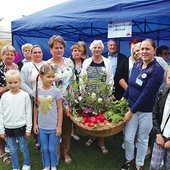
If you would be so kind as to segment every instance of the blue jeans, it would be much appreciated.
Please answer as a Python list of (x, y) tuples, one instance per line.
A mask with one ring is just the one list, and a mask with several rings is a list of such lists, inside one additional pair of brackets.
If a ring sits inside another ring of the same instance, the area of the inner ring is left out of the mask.
[(129, 122), (126, 123), (124, 127), (124, 138), (125, 150), (125, 154), (126, 160), (130, 160), (134, 159), (135, 154), (134, 153), (135, 150), (134, 141), (136, 133), (137, 131), (138, 139), (138, 143), (136, 155), (136, 165), (141, 166), (145, 165), (144, 164), (144, 160), (146, 155), (148, 144), (149, 134), (151, 130), (152, 126), (152, 112), (136, 112), (132, 117)]
[(59, 145), (60, 140), (60, 136), (56, 136), (56, 130), (50, 130), (40, 129), (39, 127), (39, 138), (41, 146), (42, 160), (44, 169), (46, 167), (56, 167), (57, 164), (58, 166), (58, 160), (57, 149)]
[(30, 165), (30, 157), (28, 147), (27, 141), (25, 137), (23, 136), (19, 136), (17, 137), (7, 137), (7, 143), (9, 147), (10, 155), (12, 163), (12, 167), (13, 169), (17, 169), (19, 170), (20, 168), (18, 156), (18, 146), (16, 142), (16, 139), (18, 139), (20, 147), (20, 151), (22, 152), (23, 156), (23, 165)]

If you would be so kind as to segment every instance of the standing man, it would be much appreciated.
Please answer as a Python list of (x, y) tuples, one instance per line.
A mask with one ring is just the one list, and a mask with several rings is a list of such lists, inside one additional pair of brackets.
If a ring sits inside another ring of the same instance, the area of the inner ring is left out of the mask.
[(122, 89), (119, 84), (118, 80), (115, 75), (116, 75), (116, 71), (122, 60), (126, 58), (126, 56), (118, 52), (118, 48), (115, 40), (111, 39), (110, 39), (107, 44), (108, 52), (102, 54), (102, 55), (110, 60), (112, 64), (112, 70), (114, 78), (114, 95), (117, 100), (121, 99), (122, 96), (120, 90), (122, 91)]
[(156, 51), (156, 55), (162, 57), (168, 64), (169, 54), (169, 47), (167, 46), (159, 46)]

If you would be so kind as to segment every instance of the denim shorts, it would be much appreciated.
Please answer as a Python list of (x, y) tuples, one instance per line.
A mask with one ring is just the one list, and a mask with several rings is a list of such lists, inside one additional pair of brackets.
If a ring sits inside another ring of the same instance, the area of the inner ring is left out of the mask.
[(23, 136), (25, 135), (26, 127), (27, 126), (23, 126), (23, 127), (13, 129), (5, 128), (5, 132), (8, 137), (12, 137)]

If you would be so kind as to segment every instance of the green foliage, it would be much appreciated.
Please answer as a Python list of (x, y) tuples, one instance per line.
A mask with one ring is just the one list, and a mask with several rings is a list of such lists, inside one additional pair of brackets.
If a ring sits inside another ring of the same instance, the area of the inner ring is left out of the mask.
[(117, 101), (112, 101), (110, 102), (108, 110), (113, 112), (114, 114), (118, 114), (122, 116), (126, 115), (125, 114), (128, 110), (128, 106), (129, 104), (127, 100), (115, 100)]
[(108, 112), (107, 110), (104, 114), (105, 118), (109, 120), (114, 124), (120, 122), (122, 120), (123, 120), (125, 114), (128, 110), (128, 104), (127, 100), (118, 100), (114, 101), (111, 101), (108, 108)]
[(81, 80), (80, 78), (79, 84), (78, 82), (73, 82), (72, 87), (72, 92), (68, 97), (67, 99), (71, 107), (72, 109), (73, 107), (73, 113), (75, 116), (75, 108), (77, 113), (90, 114), (98, 114), (98, 113), (107, 111), (110, 101), (114, 100), (113, 99), (112, 92), (112, 85), (106, 83), (102, 81), (100, 77), (95, 80), (86, 79), (88, 78), (85, 76), (83, 76)]

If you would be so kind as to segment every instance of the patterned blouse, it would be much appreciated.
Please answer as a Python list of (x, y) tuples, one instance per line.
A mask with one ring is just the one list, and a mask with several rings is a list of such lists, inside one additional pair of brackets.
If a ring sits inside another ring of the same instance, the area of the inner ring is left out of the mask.
[(0, 87), (5, 87), (6, 85), (6, 73), (7, 69), (3, 61), (1, 59), (0, 61)]
[(46, 62), (48, 63), (54, 67), (55, 69), (55, 84), (57, 88), (61, 89), (63, 96), (68, 96), (69, 93), (71, 93), (71, 89), (72, 85), (71, 87), (72, 81), (76, 80), (75, 79), (74, 72), (74, 64), (70, 58), (67, 58), (63, 57), (64, 63), (62, 66), (58, 66), (58, 65), (52, 62), (52, 59), (50, 59)]

